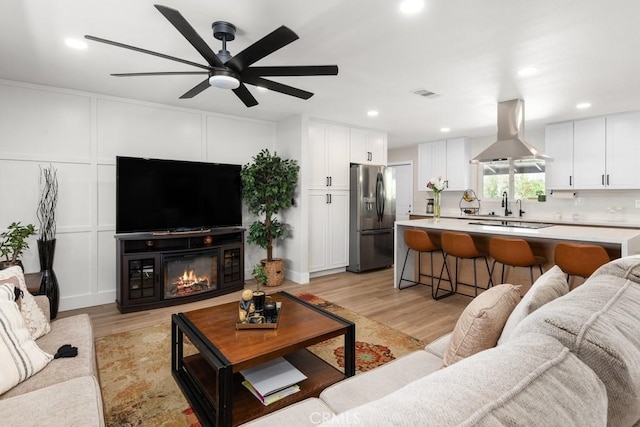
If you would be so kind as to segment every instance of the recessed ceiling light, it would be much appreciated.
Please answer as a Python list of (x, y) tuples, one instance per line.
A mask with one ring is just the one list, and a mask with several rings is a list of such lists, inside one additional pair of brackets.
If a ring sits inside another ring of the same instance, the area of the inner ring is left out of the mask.
[(576, 108), (581, 109), (586, 109), (591, 107), (591, 103), (587, 102), (581, 102), (576, 105)]
[(423, 9), (424, 5), (424, 0), (403, 0), (400, 4), (399, 8), (402, 13), (407, 14), (414, 14), (418, 12)]
[(85, 49), (88, 47), (87, 43), (81, 40), (73, 38), (69, 38), (65, 39), (65, 44), (69, 47), (80, 50)]
[(518, 75), (522, 77), (529, 77), (537, 74), (538, 73), (538, 69), (533, 67), (527, 67), (518, 71)]
[(260, 86), (256, 86), (257, 90), (261, 92), (268, 92), (269, 90), (270, 89)]
[(379, 114), (379, 112), (375, 110), (371, 110), (367, 112), (367, 115), (371, 117), (377, 117)]
[(444, 127), (440, 129), (440, 132), (445, 133), (446, 133), (450, 132), (450, 128), (446, 127)]

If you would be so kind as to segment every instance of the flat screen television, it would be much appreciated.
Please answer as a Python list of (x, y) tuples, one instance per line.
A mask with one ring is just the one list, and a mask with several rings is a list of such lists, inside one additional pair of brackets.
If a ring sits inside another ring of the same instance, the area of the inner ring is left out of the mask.
[(242, 226), (242, 211), (240, 165), (127, 157), (117, 156), (116, 161), (116, 233), (183, 231), (235, 226)]

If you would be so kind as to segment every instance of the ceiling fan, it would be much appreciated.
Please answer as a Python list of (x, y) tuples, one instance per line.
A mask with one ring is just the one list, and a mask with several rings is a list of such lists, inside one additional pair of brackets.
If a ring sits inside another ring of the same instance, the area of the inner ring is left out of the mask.
[(85, 34), (86, 39), (112, 45), (179, 62), (203, 69), (202, 71), (151, 72), (110, 74), (119, 77), (173, 75), (192, 75), (203, 74), (209, 76), (185, 93), (180, 98), (192, 98), (211, 86), (232, 90), (248, 108), (259, 104), (254, 96), (250, 93), (245, 84), (262, 87), (267, 89), (303, 99), (309, 99), (313, 93), (263, 78), (266, 77), (293, 76), (338, 75), (338, 65), (286, 66), (274, 66), (252, 67), (251, 65), (279, 49), (298, 39), (297, 35), (290, 29), (285, 26), (280, 27), (237, 54), (233, 56), (226, 50), (226, 43), (235, 39), (236, 26), (228, 22), (218, 20), (212, 24), (214, 38), (222, 41), (222, 48), (216, 55), (195, 30), (178, 11), (161, 5), (154, 5), (159, 12), (185, 37), (207, 62), (207, 65), (201, 64), (156, 52)]

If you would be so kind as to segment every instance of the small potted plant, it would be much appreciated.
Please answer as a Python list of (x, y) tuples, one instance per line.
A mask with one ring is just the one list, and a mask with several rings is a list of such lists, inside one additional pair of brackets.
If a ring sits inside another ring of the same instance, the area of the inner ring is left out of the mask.
[(261, 260), (267, 279), (266, 286), (277, 286), (283, 283), (284, 277), (284, 261), (273, 257), (273, 241), (286, 238), (288, 230), (286, 225), (278, 220), (277, 215), (282, 211), (290, 207), (295, 196), (295, 191), (297, 184), (299, 167), (296, 161), (291, 159), (283, 159), (275, 153), (271, 154), (268, 149), (264, 149), (253, 158), (253, 163), (244, 165), (241, 170), (242, 190), (242, 196), (250, 212), (265, 219), (255, 221), (250, 227), (247, 242), (256, 244), (267, 251), (266, 259)]
[(258, 264), (253, 267), (252, 275), (256, 281), (256, 292), (261, 292), (261, 288), (262, 286), (266, 286), (268, 279), (266, 273), (262, 264)]
[(6, 231), (0, 234), (0, 256), (4, 257), (5, 261), (0, 261), (0, 269), (4, 269), (18, 264), (22, 269), (23, 267), (20, 258), (24, 251), (29, 248), (27, 238), (35, 234), (36, 230), (34, 224), (23, 225), (19, 222), (13, 222), (7, 229)]
[(256, 282), (256, 289), (253, 293), (253, 298), (255, 306), (256, 311), (262, 311), (264, 307), (265, 299), (266, 295), (264, 291), (260, 290), (262, 286), (266, 286), (268, 279), (264, 268), (262, 264), (256, 264), (253, 269), (252, 274)]

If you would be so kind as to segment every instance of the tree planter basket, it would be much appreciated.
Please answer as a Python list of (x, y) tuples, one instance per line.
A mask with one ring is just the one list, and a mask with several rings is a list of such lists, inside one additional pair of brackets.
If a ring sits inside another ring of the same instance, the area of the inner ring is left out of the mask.
[(271, 287), (281, 286), (284, 281), (284, 261), (281, 259), (273, 259), (273, 261), (268, 261), (264, 258), (261, 262), (268, 280), (267, 281), (266, 286)]

